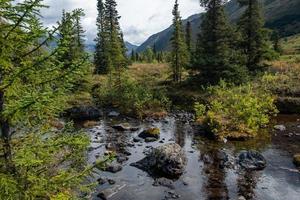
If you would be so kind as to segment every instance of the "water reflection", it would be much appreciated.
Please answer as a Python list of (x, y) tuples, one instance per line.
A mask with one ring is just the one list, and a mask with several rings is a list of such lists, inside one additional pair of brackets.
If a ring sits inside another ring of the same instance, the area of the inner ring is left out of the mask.
[(245, 170), (240, 172), (237, 180), (238, 190), (238, 194), (245, 197), (248, 200), (256, 199), (255, 198), (255, 189), (256, 189), (259, 178), (262, 175), (258, 172)]

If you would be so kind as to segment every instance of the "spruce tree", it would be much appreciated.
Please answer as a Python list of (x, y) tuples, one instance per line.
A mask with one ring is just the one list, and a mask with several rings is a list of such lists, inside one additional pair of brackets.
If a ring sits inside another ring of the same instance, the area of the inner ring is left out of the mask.
[(105, 21), (105, 9), (104, 4), (102, 0), (98, 0), (97, 6), (98, 14), (96, 22), (97, 28), (97, 36), (95, 40), (96, 44), (94, 57), (95, 73), (98, 74), (103, 74), (108, 73), (109, 69), (109, 58), (108, 53), (109, 55), (108, 48), (109, 41), (108, 38), (109, 36), (107, 32), (107, 27)]
[(265, 58), (265, 56), (270, 49), (268, 42), (268, 31), (264, 27), (264, 21), (262, 13), (262, 7), (259, 0), (239, 0), (239, 5), (247, 7), (244, 13), (238, 22), (238, 30), (242, 33), (241, 48), (246, 58), (246, 65), (249, 71), (253, 72), (258, 71), (263, 69), (263, 65), (261, 63)]
[[(66, 124), (64, 131), (57, 130), (53, 131), (50, 120), (58, 116), (66, 107), (67, 96), (70, 94), (75, 82), (84, 75), (84, 70), (86, 66), (86, 58), (79, 58), (74, 62), (58, 60), (60, 53), (65, 53), (68, 49), (68, 45), (73, 34), (69, 35), (70, 25), (66, 22), (69, 17), (65, 12), (63, 22), (51, 30), (42, 26), (40, 9), (45, 8), (41, 0), (28, 0), (18, 3), (14, 1), (6, 0), (0, 2), (0, 19), (4, 21), (0, 23), (0, 140), (1, 146), (0, 153), (4, 162), (0, 162), (0, 174), (1, 180), (0, 199), (58, 199), (62, 197), (66, 199), (74, 197), (71, 192), (82, 180), (85, 173), (81, 165), (74, 163), (87, 149), (89, 139), (82, 134), (74, 134), (74, 130), (68, 132)], [(49, 43), (56, 42), (57, 31), (68, 27), (68, 31), (64, 32), (64, 40), (59, 38), (60, 45), (53, 49), (47, 48)], [(70, 20), (74, 22), (78, 16), (72, 16)]]
[(173, 81), (176, 82), (180, 82), (182, 79), (182, 72), (184, 68), (188, 65), (189, 59), (188, 53), (185, 41), (183, 29), (182, 24), (181, 16), (180, 16), (178, 0), (175, 0), (175, 2), (172, 14), (173, 14), (173, 27), (174, 29), (171, 41), (172, 45), (172, 57), (171, 64), (173, 72)]
[(108, 49), (109, 68), (110, 76), (115, 72), (117, 76), (117, 84), (120, 85), (121, 83), (121, 74), (124, 68), (125, 66), (126, 68), (127, 60), (125, 54), (126, 53), (125, 49), (126, 49), (124, 44), (122, 31), (121, 31), (119, 23), (120, 16), (118, 14), (117, 8), (117, 4), (115, 0), (106, 0), (105, 5), (104, 3), (105, 9), (105, 28), (107, 32), (108, 42), (109, 40), (108, 45), (107, 49)]
[(191, 53), (192, 51), (192, 46), (191, 48), (192, 42), (192, 37), (191, 39), (192, 35), (191, 37), (192, 31), (191, 23), (189, 20), (186, 25), (186, 32), (185, 36), (186, 40), (186, 44), (188, 52)]
[(131, 53), (131, 61), (134, 62), (136, 61), (136, 56), (134, 55), (136, 55), (134, 50), (132, 50)]
[(236, 62), (236, 52), (232, 44), (234, 33), (233, 29), (230, 25), (225, 13), (224, 9), (224, 5), (226, 1), (222, 0), (201, 0), (201, 5), (206, 8), (206, 13), (204, 17), (203, 21), (201, 25), (201, 31), (198, 38), (196, 49), (194, 56), (194, 67), (200, 71), (201, 76), (201, 80), (205, 83), (216, 84), (222, 79), (228, 80), (236, 82), (243, 78), (243, 75), (246, 74), (245, 69)]

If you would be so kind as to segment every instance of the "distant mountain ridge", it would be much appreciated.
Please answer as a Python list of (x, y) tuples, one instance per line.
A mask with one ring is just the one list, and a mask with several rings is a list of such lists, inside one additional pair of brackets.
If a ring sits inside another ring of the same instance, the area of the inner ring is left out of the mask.
[[(278, 30), (281, 36), (288, 36), (300, 33), (300, 0), (260, 0), (263, 4), (264, 9), (264, 13), (266, 21), (266, 27)], [(149, 47), (151, 47), (155, 45), (158, 51), (166, 51), (170, 50), (170, 40), (172, 35), (173, 27), (171, 26), (166, 29), (149, 37), (149, 38), (136, 49), (137, 52), (141, 52), (145, 51)], [(229, 18), (232, 22), (236, 22), (246, 8), (240, 7), (236, 0), (232, 0), (226, 4), (225, 8)], [(199, 14), (193, 15), (183, 21), (184, 27), (189, 20), (191, 22), (192, 32), (192, 39), (195, 44), (196, 37), (200, 30), (199, 28), (203, 17), (204, 13)]]
[(127, 41), (125, 41), (125, 46), (127, 50), (126, 54), (129, 55), (130, 55), (132, 51), (137, 51), (135, 50), (139, 47), (138, 46), (131, 43)]

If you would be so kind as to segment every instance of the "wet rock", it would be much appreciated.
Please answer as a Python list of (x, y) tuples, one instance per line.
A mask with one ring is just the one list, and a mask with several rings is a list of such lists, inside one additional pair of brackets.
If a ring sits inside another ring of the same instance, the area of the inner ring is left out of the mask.
[(187, 159), (184, 152), (181, 147), (177, 144), (167, 144), (153, 149), (145, 158), (135, 163), (132, 163), (131, 166), (133, 166), (148, 172), (148, 173), (153, 174), (161, 174), (162, 176), (171, 177), (177, 177), (181, 175), (184, 171), (187, 161)]
[(150, 137), (154, 138), (159, 139), (160, 135), (160, 129), (158, 128), (152, 128), (145, 130), (138, 135), (139, 137), (145, 139), (149, 137)]
[(300, 154), (295, 154), (297, 155), (294, 155), (293, 161), (296, 166), (299, 167), (300, 167)]
[(276, 125), (275, 124), (274, 129), (280, 131), (285, 131), (286, 129), (287, 128), (283, 125)]
[(266, 166), (266, 161), (264, 157), (259, 153), (255, 151), (245, 151), (241, 152), (238, 158), (239, 165), (243, 168), (249, 170), (263, 170)]
[(154, 142), (158, 140), (157, 138), (151, 137), (147, 137), (146, 139), (145, 137), (145, 142), (148, 143)]
[(103, 184), (107, 183), (107, 179), (105, 178), (99, 177), (101, 178), (97, 179), (97, 182), (101, 185), (105, 185)]
[(127, 186), (124, 184), (121, 185), (115, 185), (111, 188), (106, 189), (100, 192), (97, 196), (98, 197), (102, 199), (102, 200), (106, 200), (112, 197), (125, 187)]
[(107, 180), (110, 185), (113, 185), (117, 182), (115, 180), (109, 179)]
[(136, 131), (139, 129), (135, 127), (131, 127), (130, 124), (126, 123), (122, 123), (124, 124), (118, 124), (113, 126), (112, 128), (113, 128), (119, 131)]
[(108, 113), (108, 117), (118, 117), (120, 114), (121, 113), (114, 111), (112, 111)]
[(104, 171), (111, 172), (112, 173), (116, 173), (122, 170), (123, 166), (122, 168), (122, 165), (116, 163), (112, 163), (106, 167)]
[(165, 178), (159, 178), (155, 180), (153, 184), (153, 186), (162, 186), (172, 189), (174, 189), (173, 181), (169, 179)]
[(245, 200), (247, 199), (243, 196), (240, 196), (239, 195), (238, 200)]
[(90, 120), (94, 120), (98, 119), (103, 116), (103, 114), (100, 110), (93, 106), (76, 106), (78, 107), (74, 107), (67, 110), (66, 113), (68, 117), (74, 120), (81, 121)]
[(124, 155), (118, 155), (117, 158), (117, 162), (122, 163), (126, 162), (128, 159), (129, 158)]
[(133, 142), (137, 142), (135, 143), (140, 142), (142, 141), (142, 139), (138, 137), (134, 137), (136, 138), (133, 138)]

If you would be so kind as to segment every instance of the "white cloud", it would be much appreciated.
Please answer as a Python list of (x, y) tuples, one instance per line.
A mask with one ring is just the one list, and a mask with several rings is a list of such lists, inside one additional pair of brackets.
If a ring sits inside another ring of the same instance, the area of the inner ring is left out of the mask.
[[(125, 40), (137, 44), (139, 44), (146, 40), (149, 36), (166, 28), (172, 23), (172, 12), (174, 0), (117, 0), (119, 13), (121, 17), (120, 21), (121, 27), (124, 33)], [(45, 0), (44, 3), (50, 6), (50, 8), (43, 10), (43, 20), (48, 27), (56, 23), (60, 19), (62, 10), (70, 11), (76, 8), (83, 8), (86, 15), (83, 20), (83, 24), (86, 31), (87, 40), (88, 44), (92, 42), (96, 34), (95, 20), (97, 16), (97, 12), (96, 8), (97, 0)], [(191, 15), (202, 11), (199, 4), (199, 0), (179, 0), (181, 14), (184, 19)]]

